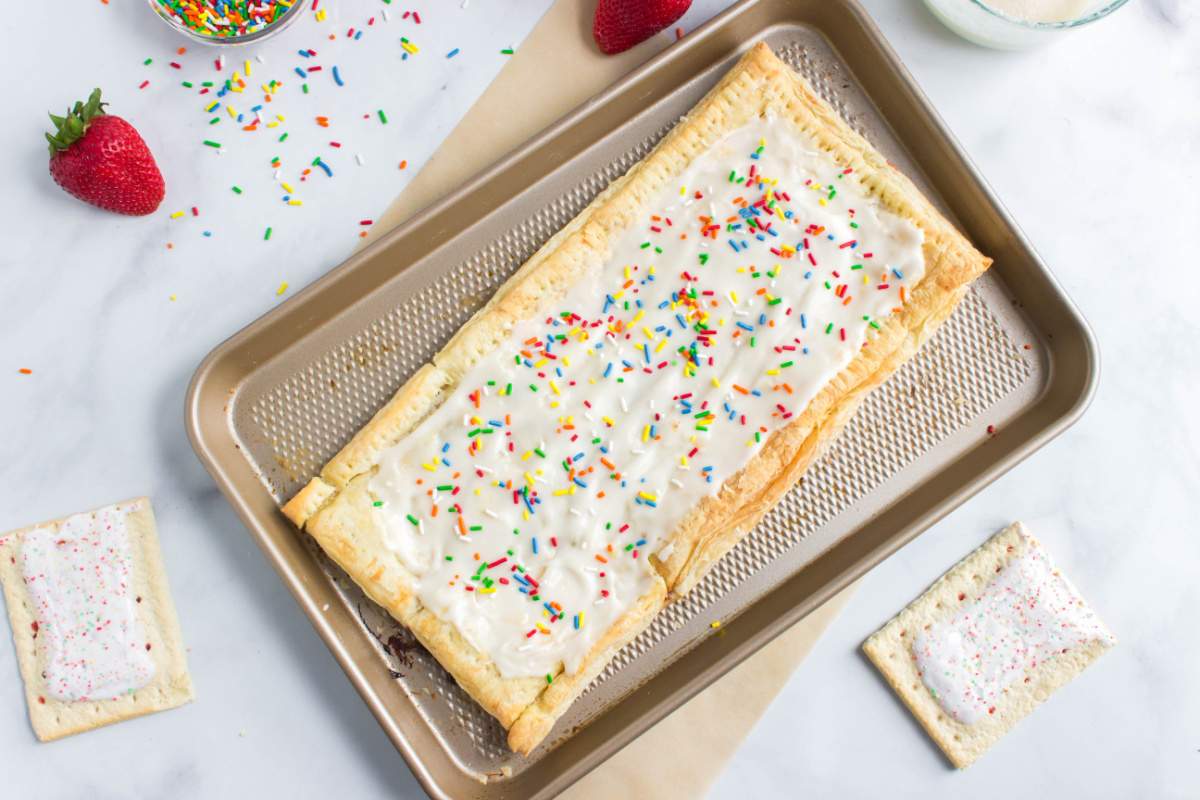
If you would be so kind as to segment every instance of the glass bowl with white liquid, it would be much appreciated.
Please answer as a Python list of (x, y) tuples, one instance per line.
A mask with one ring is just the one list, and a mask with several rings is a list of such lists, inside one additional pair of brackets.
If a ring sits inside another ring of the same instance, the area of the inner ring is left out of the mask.
[(1125, 4), (1128, 0), (925, 0), (926, 7), (946, 26), (966, 39), (984, 46), (1001, 49), (1018, 49), (1032, 47), (1055, 41), (1067, 32), (1104, 18)]

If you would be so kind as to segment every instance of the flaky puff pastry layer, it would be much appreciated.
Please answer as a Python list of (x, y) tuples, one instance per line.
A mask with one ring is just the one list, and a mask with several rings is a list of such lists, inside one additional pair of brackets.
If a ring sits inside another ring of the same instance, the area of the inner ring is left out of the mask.
[[(609, 187), (522, 266), (426, 366), (422, 367), (309, 485), (284, 506), (283, 513), (314, 536), (318, 543), (373, 599), (406, 625), (479, 704), (506, 727), (510, 748), (526, 755), (544, 739), (556, 720), (618, 650), (643, 630), (669, 599), (686, 593), (795, 483), (846, 423), (866, 394), (908, 359), (958, 304), (970, 282), (990, 265), (908, 180), (856, 133), (763, 43), (753, 47), (647, 157)], [(659, 575), (652, 587), (597, 643), (574, 675), (559, 674), (549, 686), (542, 677), (507, 679), (451, 625), (422, 607), (416, 596), (417, 580), (388, 548), (373, 521), (365, 486), (384, 451), (398, 443), (448, 396), (471, 367), (501, 346), (517, 322), (530, 318), (565, 294), (577, 277), (604, 264), (612, 244), (644, 213), (653, 198), (721, 138), (758, 118), (790, 119), (798, 132), (852, 173), (870, 196), (923, 230), (926, 272), (901, 310), (888, 317), (872, 340), (786, 427), (775, 432), (752, 460), (684, 518), (674, 531), (663, 531), (671, 555), (664, 560), (651, 559)]]

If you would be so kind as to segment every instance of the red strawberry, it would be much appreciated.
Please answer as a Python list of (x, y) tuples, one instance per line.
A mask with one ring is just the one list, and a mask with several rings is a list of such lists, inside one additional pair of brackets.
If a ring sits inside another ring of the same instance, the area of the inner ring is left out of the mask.
[(104, 113), (100, 89), (94, 89), (86, 104), (79, 102), (62, 117), (49, 115), (57, 128), (54, 134), (45, 134), (50, 146), (49, 173), (63, 189), (80, 200), (107, 210), (126, 215), (146, 215), (156, 211), (164, 196), (165, 186), (163, 178), (148, 147), (134, 128), (124, 119)]
[(611, 55), (625, 51), (665, 29), (679, 19), (689, 8), (692, 0), (599, 0), (595, 12), (593, 31), (594, 38), (602, 52)]

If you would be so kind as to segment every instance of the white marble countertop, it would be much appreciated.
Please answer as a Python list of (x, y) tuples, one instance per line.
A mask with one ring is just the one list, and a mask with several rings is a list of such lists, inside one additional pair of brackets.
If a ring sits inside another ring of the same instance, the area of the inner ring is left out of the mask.
[[(714, 797), (833, 796), (878, 797), (1195, 797), (1200, 795), (1200, 538), (1195, 514), (1199, 481), (1200, 284), (1191, 277), (1197, 257), (1175, 238), (1200, 221), (1200, 16), (1182, 0), (1143, 0), (1047, 49), (1017, 54), (985, 51), (948, 35), (915, 0), (865, 0), (886, 36), (1095, 328), (1104, 372), (1094, 404), (1080, 423), (873, 571), (777, 699), (714, 788)], [(209, 136), (193, 96), (138, 96), (147, 55), (158, 61), (154, 81), (178, 82), (167, 66), (177, 42), (131, 2), (84, 5), (56, 29), (81, 58), (52, 58), (46, 34), (52, 4), (24, 4), (14, 14), (25, 30), (0, 57), (23, 87), (9, 96), (0, 140), (10, 156), (0, 212), (5, 249), (0, 262), (0, 459), (4, 465), (0, 531), (139, 494), (152, 496), (199, 699), (187, 707), (47, 745), (38, 745), (29, 729), (13, 651), (0, 646), (0, 757), (6, 796), (39, 798), (421, 796), (418, 785), (189, 449), (182, 425), (183, 391), (196, 364), (216, 343), (273, 306), (281, 281), (300, 287), (324, 273), (353, 247), (357, 218), (374, 215), (403, 185), (400, 157), (415, 171), (499, 68), (498, 49), (517, 45), (548, 3), (469, 3), (406, 2), (392, 7), (421, 8), (429, 28), (368, 30), (389, 45), (395, 68), (349, 105), (330, 93), (331, 107), (359, 117), (387, 101), (394, 126), (385, 133), (347, 126), (345, 137), (360, 143), (372, 171), (355, 179), (349, 153), (338, 162), (341, 184), (308, 185), (305, 216), (286, 217), (274, 204), (230, 208), (227, 186), (243, 178), (269, 191), (268, 149), (249, 147), (225, 124), (226, 162), (205, 161), (193, 142)], [(861, 640), (991, 532), (1015, 517), (1029, 522), (1120, 639), (1121, 644), (964, 774), (951, 770), (856, 649)], [(159, 215), (143, 222), (102, 216), (60, 194), (47, 178), (39, 130), (43, 112), (85, 92), (101, 81), (119, 112), (135, 119), (165, 165), (171, 190)], [(425, 62), (398, 63), (401, 34), (424, 46)], [(342, 29), (378, 5), (341, 0)], [(725, 2), (699, 2), (685, 21), (692, 27)], [(169, 220), (164, 212), (201, 206), (202, 218)], [(275, 224), (274, 249), (264, 250), (260, 231)]]

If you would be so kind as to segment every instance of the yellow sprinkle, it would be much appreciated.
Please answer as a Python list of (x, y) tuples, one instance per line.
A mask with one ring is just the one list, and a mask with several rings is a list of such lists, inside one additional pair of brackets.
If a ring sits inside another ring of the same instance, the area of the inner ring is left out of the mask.
[(651, 426), (648, 424), (644, 426), (642, 434), (642, 442), (646, 442), (649, 440), (650, 430)]
[(176, 301), (177, 297), (175, 294), (171, 294), (169, 297), (170, 301)]
[(244, 63), (244, 70), (247, 77), (251, 76), (251, 62), (247, 59)]
[(549, 360), (544, 358), (534, 363), (534, 368), (539, 368), (545, 365)]
[(523, 461), (527, 460), (533, 455), (532, 451), (526, 451), (522, 454), (521, 459)]
[(480, 588), (476, 591), (480, 594), (490, 594), (496, 592), (496, 586), (491, 586), (493, 587), (488, 587)]
[(602, 420), (610, 427), (615, 426), (615, 421), (608, 416), (602, 416)]
[(736, 291), (731, 290), (730, 292), (730, 296), (732, 300), (735, 304), (739, 302), (738, 297)]
[(573, 495), (575, 492), (575, 486), (573, 485), (567, 488), (555, 490), (553, 494), (556, 496)]
[(320, 22), (325, 20), (326, 16), (326, 9), (321, 9), (316, 12), (315, 17), (316, 21)]
[(720, 621), (713, 620), (710, 624), (710, 628), (715, 629), (719, 628), (721, 625)]
[(276, 114), (276, 119), (280, 122), (284, 122), (286, 121), (284, 116), (280, 114)]
[(636, 315), (632, 318), (630, 322), (630, 326), (636, 325), (644, 316), (644, 310), (639, 310)]
[(561, 394), (559, 389), (554, 381), (550, 380), (548, 383), (552, 391), (556, 395)]
[(664, 338), (659, 343), (653, 352), (657, 353), (663, 350), (666, 345), (668, 344), (668, 340)]
[(642, 330), (647, 339), (652, 340), (654, 339), (654, 332), (646, 326), (642, 326)]
[(422, 466), (425, 470), (432, 472), (436, 471), (436, 464), (429, 464), (423, 463)]
[(718, 388), (720, 388), (720, 383), (718, 379), (719, 378), (713, 377), (712, 379), (712, 383), (713, 387)]
[(767, 370), (766, 374), (772, 376), (780, 374), (780, 370), (776, 369), (769, 369), (771, 370)]
[(302, 205), (302, 201), (297, 199), (293, 199), (288, 201), (288, 204), (292, 206), (298, 206)]
[(578, 615), (578, 623), (581, 628), (584, 625), (585, 619), (584, 611), (580, 611)]
[(286, 182), (281, 182), (281, 186), (289, 193), (294, 193), (294, 189), (291, 185)]
[(686, 195), (686, 186), (681, 186), (680, 191), (680, 195), (682, 196)]
[(170, 217), (172, 219), (176, 219), (184, 216), (185, 211), (178, 211), (171, 214)]
[(273, 128), (278, 126), (279, 123), (275, 122), (269, 122), (271, 123), (267, 123), (265, 127), (269, 129)]
[(640, 491), (638, 496), (651, 502), (657, 502), (657, 496), (653, 494), (644, 491)]
[(288, 287), (288, 282), (282, 282), (277, 291), (277, 296), (283, 295), (286, 291)]

